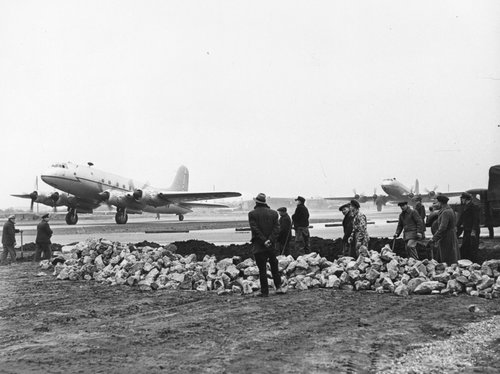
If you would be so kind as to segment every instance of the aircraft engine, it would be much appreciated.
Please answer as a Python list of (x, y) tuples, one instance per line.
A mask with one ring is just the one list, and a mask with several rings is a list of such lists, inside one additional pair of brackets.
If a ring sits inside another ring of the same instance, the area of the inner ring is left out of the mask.
[(143, 195), (143, 191), (141, 189), (138, 189), (134, 190), (134, 191), (132, 195), (134, 199), (138, 201), (139, 200), (141, 199)]
[(109, 193), (109, 198), (107, 199), (107, 203), (111, 205), (113, 205), (117, 207), (123, 207), (123, 208), (127, 206), (126, 201), (127, 203), (127, 195), (120, 191), (112, 190), (110, 191), (104, 191)]

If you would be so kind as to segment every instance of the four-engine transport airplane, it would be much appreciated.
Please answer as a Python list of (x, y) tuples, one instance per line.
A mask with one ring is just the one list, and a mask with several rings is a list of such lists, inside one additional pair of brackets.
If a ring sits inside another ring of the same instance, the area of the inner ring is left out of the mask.
[(16, 194), (11, 196), (31, 199), (31, 209), (34, 203), (41, 203), (52, 207), (67, 206), (66, 224), (71, 225), (77, 224), (78, 218), (78, 213), (91, 213), (103, 203), (117, 208), (115, 218), (116, 224), (125, 224), (128, 219), (128, 213), (139, 214), (146, 212), (168, 214), (176, 214), (181, 222), (184, 218), (184, 214), (191, 212), (193, 207), (227, 207), (227, 205), (203, 203), (194, 201), (242, 196), (237, 192), (188, 192), (189, 176), (188, 169), (184, 166), (180, 166), (173, 182), (169, 188), (161, 189), (152, 187), (147, 183), (141, 183), (125, 177), (96, 169), (90, 161), (87, 166), (68, 162), (54, 164), (40, 176), (43, 181), (53, 187), (64, 192), (42, 193), (35, 191), (29, 194)]
[(366, 195), (360, 195), (355, 193), (355, 195), (350, 197), (329, 197), (324, 199), (328, 200), (347, 201), (353, 199), (355, 199), (362, 203), (369, 201), (373, 201), (377, 207), (377, 211), (381, 211), (383, 206), (384, 206), (388, 203), (395, 203), (406, 200), (413, 205), (416, 197), (421, 197), (423, 202), (433, 202), (438, 195), (444, 195), (449, 197), (458, 196), (463, 192), (437, 192), (436, 187), (431, 191), (426, 191), (423, 195), (419, 191), (419, 185), (418, 178), (415, 182), (415, 189), (406, 187), (406, 186), (395, 178), (391, 178), (382, 180), (381, 188), (388, 195), (377, 195), (375, 192), (372, 196)]

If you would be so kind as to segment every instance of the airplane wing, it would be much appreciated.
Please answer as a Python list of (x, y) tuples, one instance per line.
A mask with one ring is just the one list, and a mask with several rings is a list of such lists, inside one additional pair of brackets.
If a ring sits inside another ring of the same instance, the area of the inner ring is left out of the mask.
[[(188, 204), (193, 201), (216, 199), (234, 197), (238, 197), (242, 195), (237, 192), (160, 192), (156, 195), (167, 204), (175, 203), (179, 203)], [(215, 204), (216, 206), (220, 206), (219, 204)], [(207, 205), (202, 203), (202, 205), (207, 206)]]
[(69, 208), (73, 208), (82, 213), (92, 212), (93, 209), (97, 208), (100, 204), (100, 202), (92, 200), (84, 199), (65, 193), (54, 192), (48, 193), (33, 191), (32, 193), (16, 194), (11, 194), (11, 196), (28, 199), (31, 200), (30, 210), (33, 211), (33, 204), (37, 203), (49, 206), (55, 208), (61, 206), (66, 206)]
[(229, 206), (221, 204), (202, 203), (190, 202), (184, 201), (178, 204), (179, 205), (184, 206), (190, 208), (229, 208)]

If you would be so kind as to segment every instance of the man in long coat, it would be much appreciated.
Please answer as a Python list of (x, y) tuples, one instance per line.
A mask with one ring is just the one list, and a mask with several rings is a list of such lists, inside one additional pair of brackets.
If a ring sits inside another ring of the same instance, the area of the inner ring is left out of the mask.
[(447, 204), (449, 199), (449, 198), (443, 195), (439, 195), (437, 198), (437, 202), (439, 207), (438, 222), (438, 228), (430, 242), (438, 244), (438, 250), (441, 261), (450, 265), (457, 262), (460, 258), (456, 230), (456, 215), (452, 208)]
[(344, 235), (342, 239), (343, 247), (343, 255), (346, 256), (356, 257), (356, 251), (354, 247), (349, 242), (349, 238), (351, 235), (353, 228), (353, 218), (350, 207), (349, 202), (339, 207), (339, 211), (340, 210), (344, 216), (342, 223)]
[(15, 263), (16, 259), (15, 245), (16, 245), (15, 233), (21, 232), (20, 230), (15, 228), (15, 219), (16, 219), (15, 215), (10, 215), (8, 219), (3, 226), (2, 237), (3, 252), (1, 258), (0, 265), (6, 265), (7, 256), (10, 254), (12, 263)]
[(287, 207), (281, 207), (277, 209), (279, 216), (279, 223), (280, 229), (278, 237), (277, 242), (279, 248), (278, 252), (283, 255), (287, 256), (290, 254), (289, 245), (292, 235), (292, 224), (291, 219), (287, 212)]
[(53, 231), (52, 231), (48, 222), (50, 218), (49, 214), (43, 214), (41, 222), (37, 226), (37, 234), (35, 242), (36, 244), (36, 249), (35, 254), (34, 261), (40, 261), (40, 256), (43, 252), (43, 258), (41, 259), (46, 259), (50, 260), (52, 256), (51, 249), (51, 238)]
[(271, 271), (276, 289), (276, 293), (285, 293), (281, 286), (281, 279), (278, 267), (278, 262), (275, 252), (275, 246), (279, 231), (278, 213), (270, 208), (266, 202), (266, 195), (260, 192), (254, 200), (256, 204), (253, 210), (249, 212), (248, 217), (251, 230), (251, 241), (253, 244), (253, 252), (256, 263), (259, 270), (259, 276), (261, 288), (261, 293), (257, 296), (266, 297), (269, 295), (269, 289), (267, 277), (267, 261), (269, 260)]
[(461, 258), (469, 259), (474, 262), (478, 262), (478, 250), (480, 230), (480, 209), (478, 205), (472, 201), (472, 196), (468, 193), (464, 192), (461, 196), (462, 211), (459, 217), (457, 225), (457, 238), (463, 233), (462, 245), (460, 248), (460, 252)]

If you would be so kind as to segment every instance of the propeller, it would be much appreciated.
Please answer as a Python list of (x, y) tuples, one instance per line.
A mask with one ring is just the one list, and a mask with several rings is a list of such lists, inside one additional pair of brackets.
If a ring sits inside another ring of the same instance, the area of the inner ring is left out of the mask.
[(437, 196), (437, 192), (436, 191), (438, 187), (436, 184), (433, 189), (434, 190), (430, 190), (430, 192), (426, 187), (424, 190), (428, 195), (431, 198), (435, 198), (433, 197)]
[(373, 193), (372, 198), (375, 204), (376, 201), (378, 196), (377, 194), (377, 190), (378, 189), (374, 188), (374, 195)]
[(30, 212), (33, 212), (34, 203), (37, 199), (38, 197), (38, 193), (36, 190), (29, 194), (30, 200), (31, 198), (30, 208)]
[(60, 195), (59, 192), (55, 191), (49, 197), (51, 201), (52, 199), (53, 205), (53, 211), (56, 212), (57, 212), (57, 203), (59, 199)]

